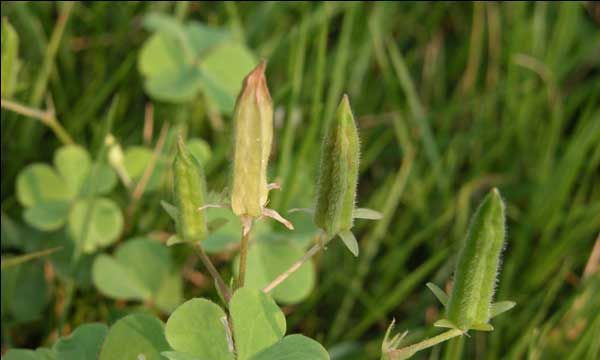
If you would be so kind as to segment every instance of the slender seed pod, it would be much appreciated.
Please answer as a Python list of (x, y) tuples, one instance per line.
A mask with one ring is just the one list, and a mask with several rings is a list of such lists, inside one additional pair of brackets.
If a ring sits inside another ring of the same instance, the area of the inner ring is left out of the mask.
[(504, 245), (505, 231), (505, 225), (504, 204), (497, 189), (493, 189), (485, 198), (473, 216), (467, 235), (456, 266), (454, 283), (447, 309), (448, 320), (461, 329), (466, 331), (473, 325), (487, 324), (490, 319), (490, 310), (496, 282), (500, 260), (500, 256)]
[(178, 216), (178, 229), (184, 241), (202, 241), (207, 235), (207, 227), (204, 212), (197, 209), (204, 205), (206, 184), (202, 168), (197, 160), (186, 147), (182, 138), (178, 138), (177, 153), (173, 164), (175, 203), (179, 211)]
[(237, 100), (234, 113), (235, 133), (235, 142), (232, 196), (231, 200), (233, 212), (239, 216), (258, 217), (262, 215), (262, 209), (266, 205), (268, 197), (267, 176), (267, 166), (272, 144), (273, 128), (273, 105), (264, 74), (266, 63), (263, 61), (245, 78), (241, 92)]
[(359, 165), (359, 154), (360, 148), (358, 134), (347, 95), (343, 96), (335, 117), (327, 129), (322, 145), (321, 159), (317, 189), (317, 201), (314, 218), (316, 225), (322, 229), (331, 237), (341, 232), (352, 229)]

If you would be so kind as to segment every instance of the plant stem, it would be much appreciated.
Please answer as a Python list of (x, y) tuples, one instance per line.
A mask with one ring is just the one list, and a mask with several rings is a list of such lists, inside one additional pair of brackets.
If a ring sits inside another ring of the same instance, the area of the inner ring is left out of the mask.
[[(321, 244), (321, 238), (322, 234), (320, 231), (315, 238), (315, 243), (299, 260), (294, 263), (284, 272), (278, 276), (270, 283), (265, 287), (263, 288), (263, 292), (268, 293), (270, 292), (284, 281), (296, 271), (305, 263), (313, 257), (319, 250), (323, 248), (326, 243)], [(329, 240), (326, 241), (329, 242)]]
[(244, 286), (245, 280), (246, 269), (249, 238), (250, 231), (243, 228), (240, 249), (240, 258), (238, 276), (237, 288), (240, 288)]
[(388, 353), (390, 359), (404, 359), (413, 355), (417, 352), (436, 345), (440, 343), (461, 335), (463, 334), (463, 331), (456, 329), (452, 329), (443, 333), (415, 344), (402, 348), (394, 350), (390, 350)]
[(205, 252), (200, 244), (200, 242), (196, 242), (195, 247), (197, 249), (199, 257), (215, 282), (217, 289), (227, 304), (228, 304), (231, 297), (230, 291), (228, 287), (225, 283), (217, 270), (206, 253)]
[(37, 109), (31, 108), (19, 103), (1, 98), (1, 107), (28, 117), (34, 118), (50, 128), (61, 142), (66, 145), (73, 144), (75, 143), (73, 139), (56, 118), (52, 111), (44, 111)]

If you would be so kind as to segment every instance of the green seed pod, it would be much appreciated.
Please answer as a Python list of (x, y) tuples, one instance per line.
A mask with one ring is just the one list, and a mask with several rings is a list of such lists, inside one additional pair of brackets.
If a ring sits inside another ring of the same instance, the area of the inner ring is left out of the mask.
[(331, 237), (341, 232), (352, 229), (359, 165), (359, 153), (360, 149), (358, 133), (347, 96), (343, 96), (335, 117), (327, 129), (322, 145), (321, 159), (317, 189), (317, 201), (314, 218), (316, 225), (325, 231)]
[(267, 167), (271, 148), (273, 132), (273, 107), (264, 73), (267, 64), (263, 61), (245, 78), (241, 92), (237, 100), (234, 114), (235, 132), (235, 142), (232, 195), (231, 202), (233, 212), (239, 216), (258, 217), (262, 215), (262, 210), (268, 200), (267, 173)]
[(462, 330), (467, 330), (473, 326), (489, 323), (491, 305), (497, 278), (501, 252), (504, 246), (505, 228), (504, 204), (497, 189), (493, 189), (485, 198), (473, 216), (467, 235), (456, 266), (454, 283), (447, 309), (447, 319)]
[(180, 234), (184, 241), (201, 241), (207, 236), (207, 227), (204, 212), (197, 210), (204, 205), (206, 184), (202, 168), (197, 160), (186, 147), (181, 137), (178, 142), (178, 150), (173, 164), (175, 203), (179, 211), (177, 222)]

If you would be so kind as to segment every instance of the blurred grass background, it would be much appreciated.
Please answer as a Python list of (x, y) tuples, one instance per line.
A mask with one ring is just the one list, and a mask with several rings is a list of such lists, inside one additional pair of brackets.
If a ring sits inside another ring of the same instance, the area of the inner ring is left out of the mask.
[[(111, 131), (124, 146), (142, 143), (145, 110), (148, 103), (136, 65), (138, 51), (148, 35), (141, 26), (141, 18), (152, 10), (227, 28), (268, 63), (267, 77), (276, 107), (276, 131), (270, 173), (284, 188), (270, 202), (278, 210), (311, 205), (322, 129), (331, 118), (343, 92), (349, 95), (363, 141), (358, 203), (384, 212), (383, 221), (357, 224), (361, 255), (357, 260), (338, 244), (332, 244), (317, 260), (318, 284), (308, 300), (286, 309), (290, 329), (323, 341), (334, 359), (376, 359), (385, 327), (395, 317), (398, 330), (409, 330), (409, 342), (437, 332), (432, 326), (441, 309), (424, 285), (428, 280), (444, 285), (451, 276), (455, 256), (475, 206), (487, 189), (497, 185), (508, 204), (508, 240), (496, 298), (515, 300), (518, 307), (493, 321), (496, 331), (456, 340), (415, 357), (425, 359), (596, 359), (600, 351), (600, 260), (591, 255), (600, 230), (600, 6), (595, 2), (553, 3), (425, 3), (331, 3), (103, 2), (68, 4), (50, 2), (2, 3), (2, 17), (9, 20), (20, 37), (21, 70), (14, 99), (33, 108), (46, 109), (50, 98), (58, 119), (75, 141), (97, 155), (106, 133), (106, 115), (113, 97), (119, 96)], [(22, 210), (15, 198), (15, 179), (18, 172), (33, 161), (49, 161), (61, 142), (42, 123), (2, 109), (2, 216), (20, 220)], [(165, 123), (208, 141), (214, 155), (207, 169), (210, 189), (218, 191), (228, 184), (232, 119), (213, 112), (199, 99), (183, 106), (154, 102), (155, 130)], [(12, 330), (3, 324), (3, 349), (13, 346), (37, 347), (51, 340), (51, 320), (42, 319)], [(83, 306), (86, 321), (107, 320), (94, 302), (94, 289), (79, 290), (73, 307)], [(142, 212), (160, 212), (158, 200), (167, 196), (168, 189), (143, 201)], [(66, 323), (83, 321), (79, 311), (66, 314)], [(61, 303), (61, 287), (57, 285), (53, 305)]]

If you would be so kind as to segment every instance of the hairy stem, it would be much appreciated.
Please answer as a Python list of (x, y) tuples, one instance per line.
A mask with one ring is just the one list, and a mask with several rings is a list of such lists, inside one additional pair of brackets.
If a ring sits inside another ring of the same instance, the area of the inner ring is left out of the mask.
[(325, 243), (321, 243), (321, 233), (318, 233), (315, 238), (315, 243), (299, 260), (294, 263), (284, 272), (278, 276), (270, 283), (265, 287), (263, 288), (263, 292), (268, 293), (270, 292), (284, 281), (296, 271), (305, 263), (313, 257), (318, 251), (324, 247)]
[(203, 249), (198, 241), (195, 245), (200, 259), (208, 271), (215, 282), (217, 289), (227, 304), (229, 303), (231, 296), (230, 290), (223, 280), (219, 273), (213, 264), (208, 256)]
[(390, 350), (388, 353), (390, 359), (404, 359), (413, 355), (417, 352), (436, 345), (443, 342), (463, 334), (463, 331), (456, 329), (452, 329), (443, 333), (415, 344), (398, 349), (394, 350)]

